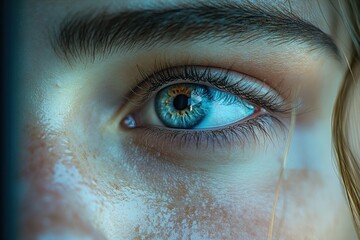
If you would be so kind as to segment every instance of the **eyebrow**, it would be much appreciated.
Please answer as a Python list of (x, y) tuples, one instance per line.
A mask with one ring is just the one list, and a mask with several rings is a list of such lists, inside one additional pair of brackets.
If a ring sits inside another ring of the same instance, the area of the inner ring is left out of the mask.
[(132, 10), (115, 13), (109, 13), (105, 11), (85, 14), (79, 13), (67, 17), (60, 26), (60, 30), (55, 33), (51, 39), (52, 46), (59, 57), (67, 59), (81, 59), (85, 56), (95, 58), (99, 55), (103, 56), (119, 50), (126, 51), (143, 48), (150, 48), (160, 44), (164, 45), (179, 43), (186, 41), (196, 42), (200, 41), (224, 41), (229, 44), (236, 44), (254, 41), (261, 39), (278, 45), (295, 43), (301, 45), (307, 45), (310, 51), (317, 50), (324, 50), (333, 54), (339, 59), (339, 50), (331, 37), (312, 24), (302, 19), (288, 10), (279, 6), (261, 5), (262, 6), (247, 2), (245, 3), (211, 3), (188, 6), (178, 6), (173, 8), (161, 9)]

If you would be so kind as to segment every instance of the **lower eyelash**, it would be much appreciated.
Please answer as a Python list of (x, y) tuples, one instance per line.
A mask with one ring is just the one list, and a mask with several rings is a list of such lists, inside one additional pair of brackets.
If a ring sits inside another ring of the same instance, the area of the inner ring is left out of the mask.
[(264, 143), (268, 140), (272, 141), (278, 137), (280, 133), (285, 133), (287, 129), (286, 125), (277, 118), (267, 113), (254, 118), (229, 126), (220, 129), (198, 130), (178, 130), (151, 126), (132, 129), (132, 131), (141, 130), (141, 137), (135, 142), (147, 148), (153, 148), (159, 151), (174, 149), (178, 150), (187, 149), (202, 150), (224, 148), (229, 148), (239, 146), (243, 146), (246, 144), (261, 144), (260, 139)]

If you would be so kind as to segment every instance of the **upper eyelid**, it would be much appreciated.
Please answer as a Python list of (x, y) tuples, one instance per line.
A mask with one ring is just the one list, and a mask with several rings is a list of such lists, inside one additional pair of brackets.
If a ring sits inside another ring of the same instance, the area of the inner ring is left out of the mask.
[(305, 44), (312, 49), (327, 49), (339, 59), (337, 46), (329, 36), (316, 27), (284, 9), (271, 6), (259, 6), (254, 4), (244, 3), (238, 4), (208, 3), (185, 8), (179, 7), (171, 9), (126, 11), (112, 14), (104, 12), (97, 14), (92, 13), (87, 15), (77, 14), (73, 17), (69, 17), (61, 26), (60, 31), (51, 38), (53, 48), (58, 55), (68, 60), (73, 59), (79, 60), (85, 55), (94, 58), (98, 55), (105, 55), (119, 49), (125, 51), (134, 48), (150, 48), (156, 44), (186, 41), (222, 40), (233, 44), (261, 39), (265, 39), (278, 44), (292, 43)]
[[(177, 65), (178, 64), (173, 65), (169, 62), (166, 62), (164, 65), (156, 63), (153, 70), (149, 73), (145, 71), (138, 65), (138, 71), (140, 74), (141, 79), (137, 81), (137, 85), (132, 89), (127, 97), (129, 100), (134, 93), (136, 96), (139, 91), (143, 91), (145, 89), (152, 93), (156, 91), (169, 85), (176, 84), (178, 79), (182, 82), (187, 81), (204, 84), (208, 84), (213, 87), (215, 86), (206, 80), (210, 77), (210, 69), (218, 69), (220, 68), (209, 66), (204, 66), (195, 64)], [(231, 71), (230, 68), (224, 68), (219, 70), (224, 74)], [(203, 74), (197, 74), (201, 71), (196, 71), (195, 68), (203, 68)], [(189, 79), (187, 74), (191, 74), (193, 78)], [(150, 96), (145, 95), (141, 98), (146, 99)], [(208, 74), (207, 78), (205, 80), (205, 74)]]
[[(276, 112), (280, 114), (286, 114), (294, 109), (294, 105), (287, 101), (287, 97), (276, 90), (268, 87), (271, 92), (260, 93), (262, 90), (263, 85), (258, 85), (257, 89), (253, 85), (248, 87), (244, 85), (250, 81), (256, 81), (255, 79), (250, 80), (251, 77), (235, 72), (229, 68), (223, 69), (207, 66), (206, 67), (202, 66), (194, 65), (173, 66), (169, 63), (165, 65), (156, 65), (154, 73), (148, 74), (139, 69), (142, 75), (142, 79), (135, 88), (131, 90), (127, 98), (129, 100), (136, 105), (141, 105), (147, 101), (154, 93), (154, 92), (171, 84), (175, 84), (174, 80), (181, 80), (184, 78), (188, 81), (200, 84), (205, 84), (223, 90), (227, 91), (249, 102), (256, 104), (260, 107), (264, 108), (268, 111), (272, 112)], [(237, 73), (241, 78), (238, 82), (230, 83), (231, 74)], [(218, 79), (215, 79), (215, 75), (213, 75), (215, 70), (219, 70), (218, 74)], [(203, 74), (197, 74), (201, 72), (196, 69), (202, 68)], [(172, 79), (165, 79), (169, 77)], [(134, 103), (134, 96), (136, 100)], [(153, 85), (159, 85), (156, 87)]]

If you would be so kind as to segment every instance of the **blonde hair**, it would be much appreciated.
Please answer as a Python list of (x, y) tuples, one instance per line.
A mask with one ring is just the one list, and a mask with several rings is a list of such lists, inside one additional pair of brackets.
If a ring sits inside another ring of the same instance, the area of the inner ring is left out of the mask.
[(337, 0), (336, 5), (342, 19), (352, 40), (352, 55), (350, 59), (346, 59), (348, 66), (348, 70), (339, 91), (334, 108), (333, 113), (332, 129), (333, 135), (333, 145), (337, 163), (353, 218), (358, 236), (360, 239), (360, 135), (360, 126), (356, 119), (360, 117), (360, 84), (360, 0), (351, 0), (345, 1)]
[[(346, 194), (347, 200), (351, 210), (358, 237), (360, 240), (360, 126), (357, 122), (357, 116), (360, 121), (360, 0), (330, 0), (330, 2), (338, 12), (342, 20), (351, 39), (352, 45), (352, 54), (349, 59), (344, 55), (348, 66), (348, 70), (342, 83), (338, 93), (333, 111), (332, 124), (332, 140), (337, 164)], [(272, 239), (275, 213), (279, 191), (279, 187), (285, 167), (284, 165), (280, 174), (279, 180), (276, 186), (273, 206), (268, 235), (268, 239)], [(289, 133), (288, 141), (291, 137), (291, 133)], [(286, 162), (286, 153), (283, 161)]]

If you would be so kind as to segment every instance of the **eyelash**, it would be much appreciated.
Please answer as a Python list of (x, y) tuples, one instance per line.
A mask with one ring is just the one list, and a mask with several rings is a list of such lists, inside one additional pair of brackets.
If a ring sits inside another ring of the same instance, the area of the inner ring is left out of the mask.
[[(173, 83), (180, 79), (185, 79), (192, 83), (209, 84), (217, 89), (227, 91), (242, 99), (262, 107), (263, 108), (272, 113), (281, 113), (286, 114), (292, 111), (293, 107), (286, 103), (286, 98), (291, 94), (287, 93), (280, 93), (273, 91), (277, 94), (272, 95), (266, 94), (260, 94), (262, 88), (253, 88), (253, 86), (245, 86), (248, 84), (243, 80), (247, 78), (245, 76), (236, 83), (231, 83), (230, 74), (231, 69), (224, 69), (214, 68), (220, 72), (215, 76), (213, 72), (213, 68), (208, 66), (190, 65), (186, 65), (174, 66), (169, 63), (162, 65), (156, 63), (153, 71), (155, 74), (149, 74), (139, 67), (137, 67), (142, 79), (135, 88), (131, 90), (131, 95), (127, 97), (129, 100), (133, 100), (133, 95), (136, 95), (137, 101), (132, 101), (134, 103), (141, 106), (145, 102), (157, 91), (170, 83)], [(201, 73), (198, 68), (202, 68)], [(284, 99), (281, 101), (278, 99)]]
[[(155, 64), (154, 70), (149, 74), (139, 67), (138, 68), (142, 80), (132, 89), (128, 98), (132, 103), (141, 106), (158, 91), (168, 85), (174, 84), (180, 79), (186, 79), (186, 82), (201, 84), (207, 84), (220, 90), (228, 91), (238, 97), (266, 110), (265, 112), (255, 117), (227, 126), (223, 128), (202, 130), (194, 129), (174, 129), (152, 126), (136, 127), (132, 130), (139, 130), (143, 131), (141, 135), (142, 143), (146, 145), (150, 142), (153, 147), (155, 138), (163, 140), (156, 147), (164, 147), (163, 143), (171, 144), (165, 148), (175, 146), (178, 148), (194, 146), (198, 149), (202, 147), (217, 146), (223, 147), (227, 145), (230, 146), (237, 144), (243, 145), (250, 140), (259, 141), (258, 132), (271, 139), (275, 133), (276, 135), (275, 126), (282, 131), (286, 129), (286, 125), (281, 121), (277, 115), (286, 115), (293, 110), (293, 106), (288, 105), (285, 96), (290, 96), (287, 94), (281, 94), (274, 90), (275, 94), (261, 94), (262, 87), (256, 88), (249, 86), (245, 76), (235, 83), (232, 83), (230, 77), (231, 69), (220, 69), (207, 66), (205, 67), (197, 65), (181, 65), (174, 66), (167, 62), (165, 65)], [(213, 74), (215, 68), (218, 74)]]
[[(269, 114), (264, 114), (255, 118), (220, 129), (210, 130), (180, 130), (176, 129), (172, 130), (166, 128), (154, 127), (144, 127), (140, 129), (144, 131), (141, 137), (142, 145), (161, 150), (172, 149), (174, 145), (178, 150), (196, 147), (196, 149), (207, 149), (210, 147), (214, 148), (218, 147), (223, 148), (223, 147), (242, 146), (251, 141), (258, 143), (260, 143), (259, 133), (264, 135), (268, 139), (272, 140), (272, 137), (279, 133), (274, 130), (278, 126), (282, 134), (285, 133), (286, 127), (279, 119)], [(161, 143), (157, 140), (155, 139), (161, 139)]]

